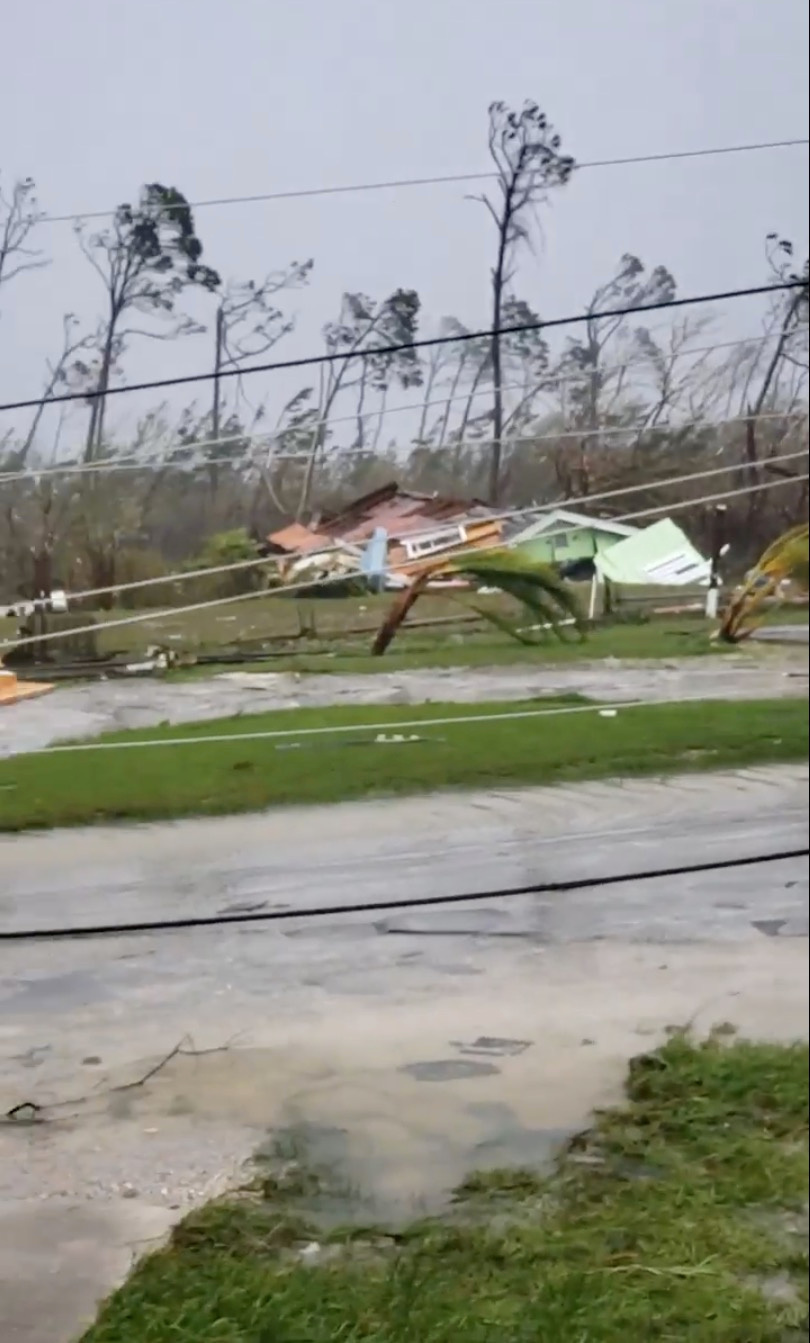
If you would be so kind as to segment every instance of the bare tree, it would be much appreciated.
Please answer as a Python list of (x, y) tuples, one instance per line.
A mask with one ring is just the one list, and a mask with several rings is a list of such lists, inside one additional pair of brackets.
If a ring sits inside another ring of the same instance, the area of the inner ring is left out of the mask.
[[(196, 234), (192, 212), (186, 198), (176, 189), (153, 183), (143, 188), (137, 205), (121, 204), (115, 212), (110, 228), (87, 236), (80, 221), (76, 228), (80, 246), (102, 282), (108, 302), (100, 348), (100, 363), (85, 444), (85, 461), (93, 461), (102, 451), (106, 394), (117, 356), (122, 353), (126, 340), (134, 335), (163, 340), (204, 329), (187, 318), (176, 318), (176, 301), (181, 292), (192, 285), (212, 292), (220, 286), (220, 275), (201, 261), (202, 245)], [(125, 314), (131, 312), (173, 319), (167, 330), (121, 326)]]
[(473, 404), (491, 372), (491, 343), (487, 338), (471, 339), (470, 329), (453, 316), (442, 320), (441, 335), (462, 337), (459, 343), (448, 347), (453, 370), (448, 386), (448, 397), (431, 434), (431, 438), (439, 449), (443, 448), (450, 438), (455, 409), (461, 406), (461, 426), (452, 432), (457, 443), (463, 440), (467, 425), (472, 417)]
[(546, 200), (550, 191), (566, 184), (575, 168), (574, 159), (561, 153), (561, 139), (535, 102), (525, 102), (520, 112), (513, 111), (502, 102), (493, 102), (489, 109), (489, 150), (495, 166), (498, 183), (498, 198), (494, 204), (487, 194), (480, 197), (490, 213), (497, 232), (496, 260), (492, 269), (491, 363), (493, 388), (492, 441), (489, 492), (491, 502), (496, 504), (499, 495), (503, 429), (503, 374), (500, 329), (503, 323), (504, 300), (513, 275), (516, 250), (520, 244), (531, 242), (530, 222), (538, 206)]
[(14, 469), (23, 469), (36, 443), (37, 434), (50, 399), (56, 391), (77, 390), (87, 385), (88, 365), (81, 357), (82, 352), (92, 349), (98, 341), (98, 333), (78, 333), (78, 318), (69, 312), (62, 318), (62, 346), (57, 358), (46, 360), (46, 374), (41, 399), (33, 414), (27, 430), (19, 446), (12, 455)]
[[(352, 387), (357, 389), (361, 416), (367, 388), (381, 392), (394, 380), (404, 387), (419, 385), (423, 377), (417, 351), (410, 347), (416, 335), (420, 301), (416, 290), (398, 289), (379, 303), (360, 293), (344, 293), (339, 319), (323, 328), (327, 354), (338, 357), (322, 366), (317, 415), (313, 429), (296, 517), (301, 518), (309, 507), (316, 465), (329, 435), (329, 416), (340, 393)], [(385, 353), (385, 347), (393, 345), (406, 347), (393, 353)]]
[[(563, 451), (564, 463), (561, 481), (567, 492), (590, 493), (590, 460), (600, 447), (599, 430), (616, 419), (625, 392), (627, 370), (640, 352), (649, 359), (651, 354), (644, 328), (633, 325), (620, 310), (668, 301), (675, 297), (676, 283), (668, 268), (658, 265), (649, 273), (639, 258), (631, 254), (624, 254), (614, 275), (595, 291), (587, 307), (584, 334), (570, 339), (558, 367), (559, 383), (562, 392), (565, 421), (584, 432), (578, 444), (569, 442)], [(619, 355), (618, 361), (606, 362), (605, 356), (611, 349)]]
[(227, 369), (237, 369), (244, 360), (260, 358), (295, 328), (293, 319), (287, 318), (274, 302), (275, 296), (282, 291), (302, 288), (308, 281), (314, 263), (311, 259), (302, 263), (294, 262), (284, 270), (270, 274), (262, 281), (230, 281), (225, 285), (217, 308), (215, 326), (215, 353), (211, 426), (212, 439), (219, 438), (222, 412), (221, 375)]
[(29, 177), (14, 181), (10, 194), (6, 195), (0, 186), (0, 285), (8, 283), (22, 272), (42, 268), (50, 264), (41, 251), (29, 246), (30, 236), (43, 217), (37, 201), (35, 182)]
[[(791, 242), (772, 232), (766, 240), (767, 257), (774, 281), (794, 285), (776, 296), (772, 310), (770, 328), (777, 339), (762, 372), (758, 391), (748, 399), (745, 450), (748, 467), (748, 484), (758, 484), (761, 478), (758, 427), (763, 412), (770, 403), (775, 410), (780, 408), (780, 378), (783, 370), (798, 368), (806, 373), (807, 351), (807, 329), (810, 306), (808, 295), (808, 260), (798, 271), (793, 263), (794, 250)], [(752, 522), (761, 505), (761, 500), (753, 491), (749, 497), (749, 517)], [(794, 385), (785, 408), (787, 415), (792, 412), (797, 401), (799, 389)], [(803, 389), (805, 380), (801, 378), (798, 385)]]
[[(642, 407), (635, 431), (634, 454), (640, 452), (643, 438), (677, 410), (683, 409), (692, 424), (700, 420), (710, 408), (713, 398), (714, 369), (710, 349), (699, 350), (692, 354), (692, 343), (707, 331), (713, 320), (711, 312), (693, 316), (688, 315), (673, 322), (663, 338), (656, 338), (646, 326), (634, 329), (631, 351), (633, 363), (637, 363), (651, 381), (650, 394), (646, 406)], [(619, 371), (624, 372), (628, 364)]]

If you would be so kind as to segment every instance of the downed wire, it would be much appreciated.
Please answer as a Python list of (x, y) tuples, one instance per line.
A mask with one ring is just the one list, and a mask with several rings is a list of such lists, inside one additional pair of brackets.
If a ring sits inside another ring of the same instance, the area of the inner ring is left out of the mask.
[(810, 846), (766, 854), (707, 861), (701, 863), (595, 877), (553, 881), (480, 892), (374, 901), (358, 905), (347, 904), (316, 906), (298, 910), (281, 909), (185, 917), (173, 920), (143, 921), (127, 924), (108, 924), (0, 931), (0, 941), (66, 940), (235, 925), (275, 922), (433, 907), (531, 895), (546, 895), (611, 886), (626, 882), (658, 879), (742, 868), (755, 865), (810, 856)]

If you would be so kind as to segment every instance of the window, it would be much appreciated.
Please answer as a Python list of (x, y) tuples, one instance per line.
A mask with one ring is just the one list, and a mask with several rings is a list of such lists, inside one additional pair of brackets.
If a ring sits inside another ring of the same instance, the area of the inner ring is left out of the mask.
[(467, 542), (467, 532), (465, 526), (457, 525), (451, 527), (447, 527), (432, 533), (424, 534), (412, 540), (405, 539), (403, 543), (407, 558), (412, 561), (449, 548), (455, 544)]

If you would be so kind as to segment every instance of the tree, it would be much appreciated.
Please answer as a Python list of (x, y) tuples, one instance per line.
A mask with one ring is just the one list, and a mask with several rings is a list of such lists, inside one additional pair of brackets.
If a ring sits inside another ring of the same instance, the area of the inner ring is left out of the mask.
[(50, 264), (40, 250), (34, 249), (28, 245), (31, 234), (43, 217), (37, 201), (35, 184), (32, 178), (28, 177), (14, 181), (9, 195), (5, 195), (0, 186), (0, 285), (8, 283), (22, 272), (41, 268)]
[[(558, 368), (559, 382), (563, 400), (563, 421), (582, 431), (574, 464), (570, 450), (562, 450), (560, 482), (567, 493), (589, 494), (591, 485), (590, 462), (593, 452), (599, 449), (599, 430), (617, 416), (626, 384), (626, 370), (634, 353), (648, 359), (653, 357), (646, 328), (636, 326), (619, 310), (670, 301), (676, 295), (676, 282), (667, 268), (660, 265), (647, 272), (644, 264), (637, 256), (627, 253), (622, 256), (614, 275), (595, 291), (587, 307), (584, 335), (570, 338)], [(610, 348), (620, 345), (622, 362), (605, 364), (605, 354)]]
[(742, 586), (732, 597), (718, 631), (719, 638), (725, 643), (738, 643), (751, 635), (756, 627), (757, 620), (768, 603), (779, 596), (782, 584), (791, 580), (806, 593), (809, 580), (809, 550), (808, 523), (804, 522), (794, 527), (771, 543), (760, 557)]
[(493, 388), (492, 441), (489, 492), (492, 504), (498, 502), (504, 429), (502, 347), (499, 331), (503, 324), (505, 296), (514, 273), (515, 255), (519, 244), (531, 242), (530, 218), (552, 189), (565, 186), (575, 167), (574, 159), (561, 153), (561, 139), (535, 102), (525, 102), (520, 112), (513, 111), (502, 102), (493, 102), (489, 109), (489, 150), (496, 169), (498, 197), (494, 204), (487, 195), (480, 197), (491, 215), (497, 234), (496, 258), (491, 275), (492, 294), (491, 317), (491, 363)]
[[(789, 283), (795, 286), (775, 294), (769, 325), (770, 333), (776, 337), (774, 346), (762, 372), (758, 391), (755, 395), (750, 391), (752, 378), (747, 387), (745, 454), (748, 465), (747, 484), (759, 484), (761, 479), (758, 433), (759, 421), (767, 405), (779, 409), (780, 375), (785, 367), (798, 368), (802, 375), (792, 389), (786, 409), (790, 413), (804, 388), (807, 368), (808, 319), (810, 315), (810, 303), (808, 295), (808, 259), (798, 270), (795, 265), (793, 243), (772, 232), (766, 239), (766, 251), (771, 274), (775, 283)], [(761, 496), (752, 492), (749, 496), (749, 520), (752, 524), (761, 506)]]
[[(212, 410), (211, 415), (211, 436), (215, 441), (220, 437), (222, 407), (221, 374), (227, 369), (236, 370), (244, 360), (255, 359), (266, 353), (281, 339), (293, 330), (294, 321), (285, 317), (273, 300), (280, 291), (300, 288), (308, 282), (313, 264), (311, 259), (303, 263), (293, 262), (285, 270), (269, 274), (263, 281), (229, 281), (223, 290), (217, 308), (215, 324), (215, 351)], [(241, 388), (241, 377), (236, 381)]]
[(92, 402), (84, 456), (86, 462), (94, 460), (102, 451), (106, 395), (116, 360), (130, 336), (168, 339), (203, 328), (186, 318), (173, 321), (170, 331), (121, 327), (122, 320), (129, 311), (160, 317), (175, 317), (177, 297), (189, 286), (214, 291), (221, 285), (218, 273), (201, 261), (203, 247), (196, 233), (192, 211), (183, 193), (154, 182), (142, 188), (137, 206), (124, 203), (116, 209), (109, 229), (87, 236), (80, 221), (76, 228), (80, 246), (104, 285), (107, 305), (100, 345), (100, 364)]
[[(411, 347), (416, 337), (420, 300), (416, 290), (399, 288), (379, 303), (360, 293), (344, 293), (338, 321), (327, 324), (323, 332), (327, 354), (335, 357), (321, 368), (317, 415), (314, 421), (297, 513), (299, 519), (305, 514), (309, 506), (317, 461), (322, 453), (329, 434), (329, 416), (340, 393), (354, 387), (358, 393), (358, 426), (362, 425), (365, 399), (370, 389), (384, 396), (391, 382), (395, 381), (405, 388), (421, 384), (423, 374), (417, 351)], [(363, 430), (359, 427), (355, 447), (363, 445)], [(405, 346), (394, 353), (385, 353), (385, 346)]]
[[(448, 556), (427, 561), (406, 587), (393, 599), (372, 644), (372, 653), (378, 657), (385, 652), (417, 599), (436, 576), (463, 576), (475, 584), (498, 590), (516, 601), (522, 609), (523, 617), (532, 621), (535, 630), (527, 629), (494, 608), (468, 598), (466, 603), (477, 614), (525, 645), (537, 644), (549, 631), (564, 640), (568, 625), (574, 625), (574, 637), (581, 639), (585, 636), (586, 623), (577, 594), (558, 574), (553, 565), (537, 562), (507, 548), (496, 548), (485, 554)], [(540, 638), (534, 635), (539, 623)]]
[[(84, 352), (92, 350), (98, 344), (98, 332), (79, 333), (78, 328), (78, 319), (73, 313), (66, 313), (62, 320), (62, 343), (60, 352), (55, 359), (46, 360), (46, 375), (42, 391), (42, 397), (32, 416), (27, 430), (21, 442), (11, 457), (15, 469), (22, 469), (35, 448), (38, 430), (50, 399), (56, 392), (85, 390), (91, 377), (92, 369), (83, 356)], [(52, 463), (55, 458), (65, 408), (61, 407), (55, 442), (51, 456)]]
[[(487, 379), (491, 371), (491, 342), (486, 336), (479, 339), (471, 338), (471, 330), (455, 317), (446, 317), (440, 324), (439, 335), (460, 338), (458, 342), (438, 349), (444, 354), (448, 351), (447, 359), (452, 372), (448, 385), (448, 397), (429, 434), (420, 433), (419, 439), (434, 442), (440, 451), (453, 437), (457, 446), (453, 459), (456, 464), (461, 450), (458, 445), (463, 443), (468, 426), (473, 417), (474, 403), (487, 383)], [(461, 410), (460, 422), (451, 430), (455, 412), (460, 406)]]

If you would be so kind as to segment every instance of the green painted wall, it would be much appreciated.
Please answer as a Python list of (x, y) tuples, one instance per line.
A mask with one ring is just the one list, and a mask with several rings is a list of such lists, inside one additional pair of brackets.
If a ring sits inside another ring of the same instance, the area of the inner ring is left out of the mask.
[(558, 563), (592, 559), (596, 554), (608, 549), (622, 538), (605, 532), (574, 528), (549, 538), (541, 535), (521, 543), (514, 548), (535, 562)]

